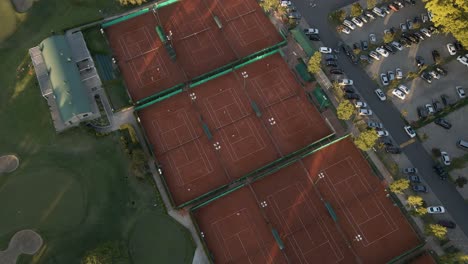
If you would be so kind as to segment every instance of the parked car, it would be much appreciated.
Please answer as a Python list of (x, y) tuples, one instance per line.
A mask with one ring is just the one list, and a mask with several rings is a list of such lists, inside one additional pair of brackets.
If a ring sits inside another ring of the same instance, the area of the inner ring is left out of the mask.
[(413, 35), (421, 41), (425, 40), (424, 35), (419, 32), (414, 32)]
[(380, 74), (380, 80), (381, 78), (382, 85), (387, 86), (389, 85), (389, 80), (387, 76), (387, 74), (383, 73)]
[(352, 30), (354, 30), (356, 27), (352, 22), (348, 20), (344, 20), (343, 23), (343, 25), (351, 29)]
[(370, 35), (369, 33), (369, 40), (371, 44), (375, 44), (377, 43), (377, 39), (375, 34), (371, 33)]
[(396, 68), (395, 72), (396, 74), (396, 79), (401, 80), (399, 79), (403, 79), (403, 73), (401, 69), (400, 68)]
[(392, 140), (390, 139), (392, 138), (386, 137), (381, 137), (377, 140), (379, 140), (379, 142), (387, 146), (392, 146), (394, 145)]
[(429, 21), (429, 17), (428, 17), (427, 13), (423, 13), (422, 15), (421, 13), (421, 17), (422, 23), (425, 23)]
[(384, 50), (392, 54), (395, 54), (396, 50), (396, 49), (391, 46), (387, 44), (384, 44), (382, 47)]
[(416, 56), (415, 61), (416, 59), (416, 63), (418, 67), (421, 67), (425, 65), (425, 63), (424, 59), (420, 56)]
[(327, 54), (328, 54), (332, 53), (332, 49), (327, 47), (320, 47), (319, 51), (322, 53)]
[(434, 123), (446, 129), (450, 129), (452, 126), (448, 121), (442, 118), (438, 118), (434, 120)]
[(367, 124), (368, 127), (371, 128), (379, 129), (383, 128), (383, 124), (378, 122), (372, 121), (368, 121)]
[(307, 35), (315, 34), (319, 34), (319, 30), (315, 28), (307, 28), (302, 31)]
[(367, 17), (372, 20), (376, 19), (375, 18), (374, 14), (370, 13), (372, 12), (366, 11), (364, 13), (366, 17)]
[(387, 51), (382, 47), (378, 47), (377, 49), (376, 47), (376, 52), (377, 52), (383, 56), (384, 57), (388, 57), (389, 55), (388, 51)]
[(432, 77), (429, 73), (425, 72), (423, 72), (420, 77), (428, 83), (430, 83), (428, 84), (432, 83)]
[(448, 72), (443, 68), (439, 66), (436, 66), (434, 69), (436, 72), (443, 76), (446, 76)]
[(366, 108), (362, 108), (358, 110), (358, 114), (364, 116), (369, 116), (373, 114), (372, 110)]
[(336, 69), (330, 69), (330, 71), (328, 71), (332, 74), (339, 75), (341, 75), (345, 73), (340, 69), (334, 68)]
[(389, 4), (388, 7), (389, 8), (394, 11), (396, 12), (399, 11), (399, 7), (398, 6), (393, 4)]
[(376, 60), (380, 60), (381, 56), (376, 52), (375, 51), (371, 51), (369, 54), (370, 57)]
[(411, 187), (414, 192), (426, 193), (428, 192), (426, 187), (424, 185), (416, 184), (417, 185), (412, 185), (412, 187)]
[(358, 18), (365, 23), (368, 23), (369, 22), (368, 18), (364, 15), (360, 15)]
[(398, 89), (405, 93), (405, 94), (409, 94), (410, 90), (407, 86), (400, 84), (398, 87)]
[(360, 96), (358, 94), (354, 93), (346, 93), (344, 97), (349, 100), (359, 100), (360, 98)]
[(418, 169), (414, 167), (406, 167), (408, 168), (404, 168), (403, 171), (406, 174), (416, 174), (418, 173)]
[(410, 30), (413, 29), (413, 25), (414, 25), (412, 20), (408, 19), (406, 21), (407, 28)]
[(433, 50), (431, 54), (432, 54), (432, 57), (434, 61), (434, 63), (439, 63), (441, 59), (440, 53), (436, 50)]
[(375, 92), (378, 97), (381, 101), (385, 101), (386, 100), (386, 96), (385, 95), (381, 89), (376, 89)]
[(403, 50), (403, 46), (398, 42), (396, 41), (394, 41), (390, 43), (393, 47), (400, 51)]
[(456, 228), (456, 224), (454, 222), (447, 220), (439, 220), (437, 223), (437, 224), (447, 228), (453, 229)]
[(393, 89), (392, 92), (392, 94), (402, 100), (404, 100), (406, 96), (404, 92), (403, 92), (397, 88), (398, 89)]
[(417, 107), (418, 117), (420, 118), (424, 118), (428, 117), (429, 113), (428, 113), (426, 108), (424, 107)]
[(367, 51), (368, 49), (368, 42), (364, 40), (362, 41), (361, 42), (361, 48), (363, 51)]
[(314, 41), (320, 41), (321, 40), (319, 36), (320, 35), (316, 35), (312, 34), (308, 36), (309, 38), (309, 40)]
[(442, 206), (432, 206), (427, 208), (427, 212), (430, 214), (438, 214), (445, 213), (445, 208)]
[(460, 43), (462, 42), (456, 41), (453, 43), (455, 47), (457, 50), (458, 51), (463, 51), (464, 49), (463, 45)]
[(364, 24), (363, 23), (359, 18), (355, 17), (350, 20), (359, 27), (362, 27)]
[(437, 71), (433, 70), (428, 72), (431, 76), (432, 77), (435, 79), (440, 79), (441, 76), (440, 75)]
[(435, 111), (432, 104), (426, 104), (425, 107), (427, 110), (429, 114), (434, 114), (435, 112)]
[(397, 5), (400, 9), (404, 7), (404, 6), (402, 2), (403, 1), (393, 1), (393, 4)]
[(432, 35), (428, 29), (427, 28), (424, 28), (420, 29), (420, 32), (424, 35), (429, 38), (429, 37), (433, 36)]
[(399, 43), (402, 43), (400, 44), (406, 47), (411, 47), (411, 41), (407, 40), (407, 39), (402, 37), (399, 41)]
[(440, 152), (441, 156), (441, 160), (444, 165), (448, 166), (452, 163), (451, 162), (450, 158), (447, 152), (443, 151)]
[(386, 145), (385, 150), (388, 153), (395, 154), (399, 154), (401, 153), (401, 149), (399, 147), (393, 146), (387, 146)]
[(468, 58), (465, 54), (465, 56), (459, 56), (457, 57), (457, 61), (458, 61), (462, 64), (466, 66), (468, 66)]
[(349, 79), (342, 79), (338, 81), (338, 84), (344, 86), (349, 85), (353, 85), (353, 80)]
[(456, 86), (456, 91), (459, 97), (462, 99), (466, 97), (466, 94), (463, 88), (461, 87), (463, 86)]
[(445, 171), (444, 167), (439, 164), (437, 164), (433, 166), (434, 170), (437, 174), (438, 174), (440, 179), (442, 180), (446, 180), (448, 175), (449, 174)]
[(438, 112), (442, 110), (443, 110), (444, 106), (441, 102), (436, 99), (433, 99), (432, 102), (435, 111)]
[(348, 86), (345, 86), (343, 90), (347, 93), (355, 93), (355, 91), (352, 87)]
[(338, 67), (338, 64), (337, 66), (336, 61), (326, 61), (326, 66), (329, 67)]
[(355, 107), (360, 108), (364, 108), (368, 106), (367, 103), (360, 101), (356, 101), (355, 103)]
[(390, 82), (394, 80), (395, 80), (395, 75), (393, 71), (388, 71), (387, 74), (388, 78)]
[(342, 27), (341, 28), (341, 32), (345, 33), (346, 34), (350, 34), (351, 32), (351, 31), (348, 27), (344, 26)]
[(405, 132), (409, 135), (407, 136), (411, 136), (409, 137), (412, 138), (416, 137), (416, 133), (412, 127), (410, 126), (404, 126), (404, 128)]
[(409, 181), (413, 183), (421, 183), (421, 178), (419, 176), (415, 175), (409, 175), (408, 178)]
[(400, 28), (402, 32), (404, 32), (408, 31), (408, 27), (407, 27), (406, 23), (400, 23)]
[(448, 95), (444, 94), (441, 95), (441, 100), (444, 105), (445, 106), (449, 106), (453, 104), (452, 100), (451, 99)]
[(299, 12), (295, 11), (288, 13), (288, 15), (287, 15), (289, 19), (294, 19), (298, 20), (302, 18), (302, 16)]
[(386, 15), (386, 13), (381, 9), (377, 7), (374, 7), (372, 10), (373, 13), (380, 17), (385, 17)]
[(368, 56), (364, 54), (361, 54), (359, 57), (360, 60), (363, 61), (367, 61), (365, 62), (369, 63), (371, 62), (371, 58)]
[(386, 130), (378, 130), (376, 131), (378, 136), (381, 137), (387, 137), (389, 136), (389, 132)]

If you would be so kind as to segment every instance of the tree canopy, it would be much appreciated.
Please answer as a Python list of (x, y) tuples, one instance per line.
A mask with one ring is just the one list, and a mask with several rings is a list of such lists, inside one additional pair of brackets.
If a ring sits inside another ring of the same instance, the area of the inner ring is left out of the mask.
[(265, 1), (260, 1), (260, 6), (265, 10), (263, 11), (269, 12), (269, 11), (278, 9), (279, 5), (279, 1), (277, 0), (263, 0)]
[(315, 52), (311, 57), (309, 60), (308, 65), (308, 71), (311, 73), (317, 73), (320, 69), (322, 56), (320, 52)]
[(347, 100), (342, 100), (344, 101), (341, 101), (337, 108), (337, 117), (342, 120), (349, 120), (353, 114), (355, 109), (353, 105)]
[(119, 2), (120, 4), (125, 6), (126, 5), (140, 5), (146, 2), (148, 0), (119, 0)]
[(412, 195), (408, 197), (407, 200), (408, 205), (413, 207), (415, 208), (419, 207), (423, 205), (423, 198), (420, 196), (418, 196)]
[(406, 179), (399, 179), (390, 184), (390, 186), (389, 186), (391, 191), (398, 194), (402, 194), (404, 190), (408, 189), (410, 185), (410, 181)]
[(372, 130), (368, 130), (363, 132), (354, 140), (355, 145), (360, 149), (364, 151), (370, 150), (375, 144), (378, 138), (376, 131)]
[(355, 17), (360, 16), (363, 12), (361, 5), (360, 6), (359, 2), (355, 2), (357, 3), (352, 4), (351, 9), (351, 16)]
[(443, 239), (446, 237), (447, 232), (447, 228), (443, 226), (436, 224), (430, 224), (426, 227), (426, 231), (430, 234), (435, 236), (436, 238)]
[(468, 5), (466, 4), (466, 0), (453, 0), (449, 1), (435, 0), (423, 0), (425, 3), (425, 7), (432, 13), (433, 17), (433, 23), (437, 26), (441, 26), (443, 31), (447, 33), (452, 33), (456, 39), (460, 41), (465, 47), (468, 47)]

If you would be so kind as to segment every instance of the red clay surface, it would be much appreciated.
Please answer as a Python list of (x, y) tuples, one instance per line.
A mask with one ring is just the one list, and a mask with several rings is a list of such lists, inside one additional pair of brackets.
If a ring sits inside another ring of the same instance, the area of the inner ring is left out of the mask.
[[(222, 76), (139, 111), (142, 124), (146, 131), (150, 143), (154, 146), (155, 154), (163, 166), (164, 176), (175, 201), (178, 205), (195, 198), (215, 188), (228, 183), (285, 155), (308, 145), (330, 134), (331, 130), (321, 118), (314, 106), (308, 102), (303, 90), (297, 83), (280, 55), (273, 55), (233, 72)], [(262, 114), (261, 118), (257, 116), (251, 105), (251, 99), (255, 101)], [(213, 138), (209, 139), (203, 128), (204, 123), (209, 129)]]
[(418, 257), (409, 263), (414, 264), (435, 264), (437, 263), (434, 259), (430, 254), (426, 252), (422, 255)]
[[(217, 200), (193, 212), (208, 248), (214, 257), (216, 263), (285, 263), (286, 258), (292, 263), (385, 263), (397, 256), (417, 246), (419, 242), (416, 234), (397, 207), (386, 196), (386, 192), (377, 178), (373, 176), (367, 162), (349, 139), (345, 139), (322, 150), (251, 185)], [(282, 252), (276, 243), (272, 245), (273, 235), (263, 230), (271, 230), (271, 226), (277, 230), (285, 246)], [(330, 203), (338, 217), (338, 225), (333, 221), (325, 206), (323, 201)], [(268, 261), (256, 262), (260, 255)]]
[[(282, 39), (274, 27), (265, 15), (255, 0), (191, 0), (176, 3), (160, 9), (155, 13), (150, 12), (112, 26), (106, 29), (108, 38), (128, 87), (129, 92), (134, 100), (139, 100), (208, 72), (263, 49), (279, 43)], [(158, 25), (162, 26), (166, 34), (170, 35), (172, 44), (177, 56), (175, 62), (170, 59), (155, 30)], [(218, 28), (213, 16), (218, 17), (222, 25), (222, 29)]]

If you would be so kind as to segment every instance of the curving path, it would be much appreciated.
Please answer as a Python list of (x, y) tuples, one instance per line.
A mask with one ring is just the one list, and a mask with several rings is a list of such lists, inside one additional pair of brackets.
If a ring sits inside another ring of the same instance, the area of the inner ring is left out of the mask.
[(5, 264), (15, 264), (18, 257), (22, 254), (27, 254), (32, 255), (36, 253), (41, 247), (43, 243), (41, 236), (33, 230), (21, 230), (14, 234), (10, 241), (7, 249), (3, 251), (0, 251), (0, 263)]

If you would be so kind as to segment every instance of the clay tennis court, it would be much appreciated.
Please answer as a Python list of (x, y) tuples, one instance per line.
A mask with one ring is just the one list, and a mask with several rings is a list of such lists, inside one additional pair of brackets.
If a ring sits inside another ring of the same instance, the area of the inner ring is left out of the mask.
[[(385, 263), (397, 256), (417, 246), (419, 241), (414, 231), (399, 210), (386, 196), (386, 192), (377, 177), (373, 176), (367, 163), (350, 139), (344, 139), (315, 153), (296, 163), (196, 210), (193, 214), (198, 224), (204, 240), (216, 263), (286, 263), (286, 259), (291, 263)], [(281, 251), (272, 234), (272, 228), (276, 229), (284, 245)], [(325, 202), (329, 203), (337, 216), (338, 222), (334, 222), (331, 215), (326, 208)], [(263, 261), (256, 262), (260, 255)]]
[[(191, 200), (207, 192), (232, 181), (279, 158), (327, 136), (332, 132), (313, 105), (308, 102), (303, 90), (296, 82), (286, 63), (282, 59), (280, 55), (276, 54), (190, 89), (141, 110), (139, 114), (143, 126), (157, 158), (162, 165), (165, 179), (177, 205)], [(256, 111), (252, 104), (258, 105)]]
[[(139, 100), (184, 82), (228, 64), (246, 56), (279, 43), (283, 39), (254, 0), (234, 0), (226, 1), (193, 0), (178, 2), (127, 20), (106, 28), (106, 33), (127, 85), (129, 92), (134, 100)], [(155, 30), (156, 26), (161, 26), (176, 54), (176, 58), (172, 61), (168, 52)], [(213, 17), (217, 17), (221, 24), (220, 28)]]

